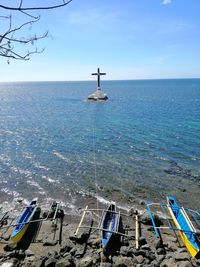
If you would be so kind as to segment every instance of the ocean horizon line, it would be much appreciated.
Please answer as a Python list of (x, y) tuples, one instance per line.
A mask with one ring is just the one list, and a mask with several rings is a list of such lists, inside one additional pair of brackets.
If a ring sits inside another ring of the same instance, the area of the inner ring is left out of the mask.
[[(156, 81), (177, 80), (199, 80), (200, 78), (200, 77), (192, 77), (194, 78), (187, 77), (189, 78), (185, 77), (187, 78), (153, 78), (135, 79), (103, 79), (102, 82), (107, 81), (105, 82), (122, 81)], [(15, 83), (41, 83), (58, 82), (62, 83), (65, 82), (97, 82), (94, 80), (34, 80), (36, 81), (31, 80), (29, 81), (0, 81), (0, 84)]]

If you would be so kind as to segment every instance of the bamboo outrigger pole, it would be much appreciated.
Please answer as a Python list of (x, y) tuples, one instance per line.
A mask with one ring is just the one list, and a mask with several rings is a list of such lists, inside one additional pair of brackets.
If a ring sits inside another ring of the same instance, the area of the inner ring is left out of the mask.
[(76, 228), (75, 237), (77, 235), (80, 228), (84, 219), (86, 212), (88, 208), (88, 207), (87, 205), (83, 212), (80, 222), (77, 229)]
[(135, 218), (136, 229), (135, 232), (136, 230), (135, 234), (136, 248), (137, 249), (139, 249), (139, 228), (138, 219), (138, 215), (136, 215)]

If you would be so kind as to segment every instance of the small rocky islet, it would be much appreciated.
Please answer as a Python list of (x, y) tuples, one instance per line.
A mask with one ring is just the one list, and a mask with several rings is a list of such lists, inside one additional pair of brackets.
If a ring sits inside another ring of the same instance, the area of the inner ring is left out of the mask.
[[(160, 238), (156, 238), (149, 215), (142, 201), (141, 203), (139, 218), (140, 227), (139, 236), (139, 249), (136, 249), (135, 232), (135, 216), (136, 212), (135, 207), (130, 209), (126, 218), (122, 216), (123, 232), (129, 235), (130, 237), (115, 235), (106, 251), (103, 251), (101, 247), (101, 238), (98, 230), (87, 228), (81, 228), (76, 236), (75, 232), (78, 226), (81, 215), (81, 211), (79, 216), (73, 216), (69, 214), (65, 214), (64, 220), (62, 222), (59, 218), (54, 221), (48, 220), (43, 222), (35, 239), (28, 247), (22, 247), (10, 241), (10, 235), (9, 231), (5, 231), (1, 234), (0, 251), (0, 267), (95, 267), (99, 266), (104, 267), (148, 267), (193, 267), (200, 266), (200, 259), (196, 259), (191, 257), (179, 236), (172, 231), (164, 229), (160, 232)], [(163, 221), (163, 217), (157, 214), (153, 214), (157, 225), (162, 225)], [(88, 227), (94, 221), (89, 218), (87, 222)], [(60, 228), (62, 224), (62, 234), (61, 236)]]

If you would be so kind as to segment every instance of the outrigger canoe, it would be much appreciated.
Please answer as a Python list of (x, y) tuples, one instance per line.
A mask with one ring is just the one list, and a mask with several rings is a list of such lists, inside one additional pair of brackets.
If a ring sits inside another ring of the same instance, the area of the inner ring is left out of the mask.
[(192, 257), (196, 257), (200, 255), (200, 245), (199, 238), (200, 232), (197, 232), (197, 231), (194, 226), (184, 208), (180, 207), (172, 196), (168, 196), (167, 198), (168, 206), (169, 204), (168, 209), (175, 225), (178, 230), (180, 228), (179, 233), (185, 245), (190, 253)]
[(101, 231), (101, 238), (102, 248), (106, 248), (114, 233), (117, 232), (118, 232), (119, 222), (119, 215), (116, 211), (116, 205), (114, 202), (110, 202), (112, 203), (108, 206), (107, 210), (104, 211), (100, 227)]
[(11, 240), (15, 243), (18, 243), (22, 238), (26, 232), (31, 221), (36, 211), (37, 207), (37, 199), (33, 199), (27, 207), (26, 206), (22, 213), (18, 219), (15, 227), (12, 232), (11, 236)]

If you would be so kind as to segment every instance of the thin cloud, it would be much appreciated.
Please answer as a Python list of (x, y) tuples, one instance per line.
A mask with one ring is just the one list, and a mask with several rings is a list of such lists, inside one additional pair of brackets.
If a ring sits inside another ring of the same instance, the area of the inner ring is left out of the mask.
[(171, 4), (172, 0), (163, 0), (163, 3), (164, 5)]

